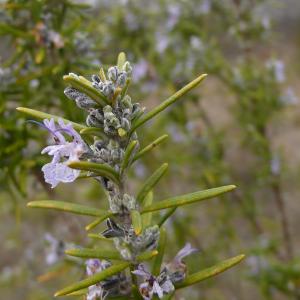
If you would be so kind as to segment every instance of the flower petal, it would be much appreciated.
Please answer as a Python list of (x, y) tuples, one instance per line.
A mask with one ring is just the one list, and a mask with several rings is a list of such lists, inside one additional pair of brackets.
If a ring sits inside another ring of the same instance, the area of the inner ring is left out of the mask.
[(177, 254), (174, 259), (177, 262), (181, 262), (182, 259), (187, 256), (193, 253), (199, 251), (195, 248), (192, 248), (191, 244), (189, 243), (187, 243)]
[(156, 280), (155, 280), (153, 284), (153, 292), (158, 295), (159, 298), (161, 299), (163, 296), (163, 291), (162, 289)]

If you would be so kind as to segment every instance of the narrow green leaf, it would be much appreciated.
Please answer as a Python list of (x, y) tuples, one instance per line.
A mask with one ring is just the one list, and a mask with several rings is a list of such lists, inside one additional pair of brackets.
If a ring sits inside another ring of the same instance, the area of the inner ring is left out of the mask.
[(80, 161), (69, 162), (68, 165), (69, 167), (75, 169), (88, 171), (93, 172), (99, 174), (99, 176), (105, 177), (115, 182), (115, 183), (119, 183), (119, 176), (118, 174), (113, 168), (106, 164), (102, 164), (90, 162)]
[(160, 272), (161, 266), (163, 259), (166, 243), (166, 230), (163, 228), (161, 228), (160, 231), (160, 235), (159, 242), (157, 250), (159, 255), (155, 256), (152, 267), (152, 272), (151, 272), (154, 276), (158, 276)]
[(33, 208), (38, 208), (51, 209), (78, 214), (81, 215), (96, 216), (100, 216), (107, 215), (107, 211), (82, 205), (69, 202), (50, 200), (43, 200), (39, 201), (33, 201), (28, 203), (27, 206)]
[(88, 231), (94, 228), (99, 224), (105, 220), (113, 215), (113, 213), (111, 212), (106, 213), (108, 214), (101, 216), (103, 217), (98, 218), (92, 222), (90, 224), (86, 225), (85, 230)]
[(62, 118), (61, 117), (46, 113), (40, 111), (27, 108), (23, 107), (18, 107), (15, 109), (30, 116), (40, 119), (49, 119), (53, 118), (56, 122), (60, 119), (61, 119), (65, 122), (63, 123), (71, 123), (74, 129), (78, 130), (79, 131), (83, 129), (88, 128), (86, 126), (76, 123), (66, 119)]
[(121, 165), (120, 172), (121, 173), (130, 165), (132, 157), (132, 154), (137, 144), (137, 142), (138, 141), (134, 140), (130, 142), (125, 151), (123, 160)]
[(137, 160), (157, 146), (165, 140), (167, 139), (168, 135), (166, 134), (161, 136), (152, 142), (144, 148), (137, 153), (133, 159), (133, 162)]
[(76, 249), (69, 249), (65, 250), (65, 252), (67, 255), (84, 258), (95, 258), (104, 259), (119, 260), (123, 260), (119, 253), (119, 252), (112, 250), (95, 249), (89, 248), (78, 248)]
[(132, 224), (136, 235), (140, 235), (140, 234), (142, 231), (142, 219), (140, 214), (139, 211), (135, 210), (131, 210), (130, 212), (131, 216)]
[(227, 192), (228, 192), (236, 188), (236, 186), (234, 185), (226, 185), (228, 186), (224, 186), (196, 192), (178, 196), (172, 197), (161, 201), (157, 203), (155, 203), (148, 207), (143, 209), (142, 214), (150, 211), (154, 211), (175, 207), (186, 205), (199, 201), (201, 201), (215, 197)]
[(173, 207), (169, 209), (168, 209), (166, 213), (164, 214), (163, 215), (158, 222), (157, 224), (160, 228), (165, 222), (166, 221), (167, 221), (170, 216), (172, 216), (175, 211), (176, 211), (177, 207)]
[(123, 262), (118, 264), (117, 264), (110, 267), (83, 280), (70, 285), (63, 289), (56, 292), (54, 296), (56, 297), (65, 295), (69, 294), (78, 290), (80, 290), (95, 284), (109, 277), (122, 271), (128, 267), (130, 266), (130, 262)]
[(20, 28), (3, 23), (1, 23), (0, 26), (0, 35), (5, 35), (10, 34), (17, 37), (20, 37), (27, 40), (27, 41), (34, 38), (34, 36), (30, 31), (20, 30)]
[(121, 99), (125, 98), (124, 97), (127, 93), (129, 86), (131, 82), (131, 79), (129, 78), (127, 78), (124, 86), (122, 89), (121, 94)]
[(184, 288), (188, 286), (192, 285), (209, 278), (217, 275), (223, 272), (237, 264), (241, 262), (245, 257), (246, 256), (242, 254), (242, 255), (237, 256), (226, 260), (219, 263), (209, 268), (205, 269), (201, 271), (188, 276), (186, 278), (183, 282), (176, 284), (175, 287), (177, 289)]
[(91, 233), (89, 233), (88, 236), (90, 238), (99, 240), (105, 242), (112, 243), (113, 241), (112, 239), (106, 238), (103, 236), (99, 234)]
[(126, 54), (124, 52), (120, 52), (118, 56), (117, 63), (118, 69), (121, 70), (122, 70), (124, 63), (125, 65), (126, 59)]
[(80, 134), (83, 135), (88, 135), (97, 136), (102, 138), (106, 138), (106, 137), (101, 128), (93, 127), (88, 127), (86, 128), (85, 128), (81, 130), (80, 129)]
[(167, 163), (164, 163), (145, 181), (137, 195), (136, 199), (138, 203), (143, 203), (143, 201), (146, 196), (149, 192), (149, 191), (153, 189), (153, 187), (157, 184), (160, 179), (165, 173), (167, 171), (168, 165)]
[[(150, 212), (142, 215), (142, 220), (143, 228), (146, 228), (151, 225), (152, 219), (152, 212)], [(152, 205), (153, 201), (153, 193), (151, 190), (146, 196), (144, 200), (144, 208), (148, 207), (148, 206)]]
[[(70, 285), (64, 289), (60, 290), (54, 295), (55, 297), (62, 296), (72, 293), (76, 291), (81, 290), (105, 279), (109, 277), (122, 271), (131, 265), (131, 262), (122, 262), (120, 263), (112, 266), (83, 280)], [(137, 262), (142, 262), (150, 259), (159, 253), (155, 250), (150, 252), (146, 252), (142, 254), (137, 257)]]
[(92, 86), (91, 82), (82, 77), (75, 78), (75, 76), (69, 75), (65, 75), (64, 77), (63, 75), (63, 80), (70, 84), (73, 87), (79, 91), (86, 94), (101, 106), (103, 106), (102, 107), (110, 103), (109, 102), (108, 99), (99, 91)]
[(67, 296), (84, 296), (88, 293), (88, 289), (86, 288), (84, 289), (82, 289), (71, 293), (66, 295)]
[(165, 109), (175, 102), (181, 97), (194, 88), (207, 76), (207, 74), (203, 74), (182, 88), (174, 94), (160, 104), (151, 111), (146, 114), (138, 120), (132, 125), (131, 133), (133, 132), (139, 127)]

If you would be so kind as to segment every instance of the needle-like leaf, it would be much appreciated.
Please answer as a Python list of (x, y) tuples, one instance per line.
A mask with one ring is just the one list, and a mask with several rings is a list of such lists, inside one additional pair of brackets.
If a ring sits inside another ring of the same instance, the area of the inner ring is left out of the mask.
[(108, 214), (101, 216), (103, 217), (98, 218), (89, 224), (85, 226), (85, 230), (88, 231), (94, 228), (99, 224), (114, 214), (111, 212), (107, 213)]
[(166, 213), (162, 215), (158, 222), (157, 223), (157, 224), (160, 228), (165, 222), (165, 220), (166, 222), (171, 215), (172, 217), (172, 214), (176, 211), (177, 207), (173, 207), (169, 209), (168, 209)]
[[(142, 220), (143, 228), (146, 228), (151, 225), (152, 217), (152, 212), (147, 212), (149, 213), (144, 213), (142, 216)], [(144, 204), (144, 208), (148, 207), (148, 206), (152, 205), (153, 199), (153, 193), (151, 190), (146, 196), (143, 203)]]
[(89, 238), (99, 240), (105, 242), (112, 243), (113, 241), (112, 239), (106, 238), (103, 236), (99, 234), (93, 233), (89, 233), (88, 236)]
[(64, 121), (64, 123), (71, 123), (74, 129), (78, 130), (79, 131), (83, 129), (88, 128), (86, 126), (76, 123), (61, 117), (46, 113), (36, 110), (23, 107), (18, 107), (15, 109), (30, 116), (40, 119), (49, 119), (53, 118), (56, 122), (60, 119)]
[(160, 235), (159, 242), (157, 250), (158, 250), (158, 254), (159, 255), (155, 256), (152, 267), (152, 272), (151, 272), (154, 276), (158, 276), (160, 272), (161, 266), (163, 259), (166, 243), (166, 232), (165, 228), (161, 228), (160, 231)]
[(246, 256), (242, 254), (242, 255), (237, 256), (226, 260), (219, 263), (209, 268), (205, 269), (201, 271), (188, 276), (186, 278), (183, 282), (176, 284), (175, 287), (177, 289), (183, 288), (197, 283), (204, 280), (217, 275), (223, 272), (237, 264), (241, 262), (245, 257)]
[(137, 202), (142, 203), (149, 191), (153, 189), (153, 187), (157, 184), (160, 179), (165, 173), (167, 171), (168, 165), (167, 163), (164, 163), (148, 178), (142, 186), (136, 197)]
[(135, 140), (130, 142), (125, 151), (123, 160), (121, 165), (120, 172), (121, 173), (123, 173), (125, 169), (129, 166), (132, 160), (132, 155), (135, 148), (137, 144), (137, 141)]
[(181, 97), (194, 88), (207, 76), (207, 74), (203, 74), (191, 82), (189, 83), (174, 94), (164, 101), (159, 105), (149, 112), (133, 123), (132, 127), (131, 132), (135, 131), (136, 129), (165, 109), (175, 102)]
[[(130, 266), (131, 262), (122, 262), (120, 263), (112, 266), (83, 280), (70, 285), (67, 287), (55, 293), (54, 297), (63, 296), (85, 288), (95, 284), (109, 277), (122, 271), (128, 267)], [(137, 259), (138, 262), (141, 262), (150, 259), (158, 253), (157, 251), (153, 251), (151, 252), (147, 252), (140, 255)]]
[(83, 280), (70, 285), (63, 289), (56, 292), (54, 296), (56, 297), (65, 295), (69, 294), (78, 290), (80, 290), (95, 284), (109, 277), (122, 271), (128, 267), (130, 266), (130, 262), (122, 262), (120, 263), (112, 266)]
[(119, 183), (119, 176), (118, 174), (113, 168), (106, 164), (102, 164), (90, 162), (80, 161), (69, 162), (68, 165), (69, 167), (75, 169), (88, 171), (93, 172), (97, 174), (99, 174), (99, 176), (105, 177), (115, 182), (115, 183)]
[(78, 214), (80, 215), (97, 216), (97, 217), (107, 215), (108, 213), (107, 211), (82, 205), (69, 202), (60, 201), (52, 200), (43, 200), (39, 201), (33, 201), (28, 203), (27, 206), (33, 208), (38, 208), (51, 209)]
[(91, 82), (82, 77), (75, 78), (75, 76), (70, 75), (67, 75), (63, 76), (63, 79), (73, 87), (79, 91), (84, 93), (94, 100), (97, 103), (102, 107), (108, 104), (109, 104), (109, 102), (107, 98), (99, 91), (93, 87)]
[(166, 134), (161, 136), (152, 142), (144, 148), (137, 153), (133, 159), (133, 162), (137, 160), (157, 146), (165, 140), (167, 139), (168, 135)]
[(163, 200), (159, 202), (155, 203), (148, 207), (143, 209), (142, 214), (147, 212), (160, 210), (168, 208), (176, 207), (190, 204), (198, 201), (202, 201), (208, 199), (218, 196), (222, 194), (230, 191), (236, 188), (236, 186), (234, 185), (226, 185), (228, 186), (224, 186), (196, 192), (178, 196), (173, 197)]
[(86, 135), (97, 136), (103, 138), (105, 138), (106, 137), (103, 132), (101, 128), (93, 127), (86, 127), (88, 128), (83, 128), (85, 129), (80, 130), (80, 134), (82, 135)]
[(85, 248), (78, 248), (76, 249), (67, 249), (65, 252), (67, 255), (84, 258), (95, 258), (104, 259), (119, 260), (123, 260), (118, 251), (110, 250), (97, 249)]

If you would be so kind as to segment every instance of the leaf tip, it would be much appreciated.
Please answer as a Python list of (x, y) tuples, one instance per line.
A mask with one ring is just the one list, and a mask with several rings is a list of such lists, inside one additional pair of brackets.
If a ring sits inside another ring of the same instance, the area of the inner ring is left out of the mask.
[(62, 295), (61, 294), (59, 291), (55, 293), (54, 296), (54, 297), (58, 297)]

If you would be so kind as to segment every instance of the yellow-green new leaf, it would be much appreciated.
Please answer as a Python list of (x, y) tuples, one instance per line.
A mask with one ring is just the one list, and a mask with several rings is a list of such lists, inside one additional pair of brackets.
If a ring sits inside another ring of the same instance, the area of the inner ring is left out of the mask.
[(68, 165), (69, 167), (75, 169), (88, 171), (93, 172), (97, 174), (99, 174), (99, 176), (105, 177), (115, 182), (115, 183), (119, 183), (119, 176), (118, 174), (113, 168), (106, 164), (102, 164), (90, 162), (79, 161), (69, 162)]
[(65, 252), (67, 255), (84, 258), (95, 258), (104, 259), (119, 260), (123, 260), (119, 253), (119, 252), (113, 250), (109, 250), (86, 248), (78, 248), (74, 249), (67, 249)]
[(15, 109), (30, 116), (40, 119), (49, 119), (53, 118), (56, 122), (60, 119), (64, 121), (64, 123), (71, 123), (73, 128), (76, 130), (80, 131), (80, 130), (88, 128), (86, 126), (76, 123), (61, 117), (46, 113), (36, 110), (27, 108), (25, 107), (18, 107)]
[(207, 74), (203, 74), (182, 88), (170, 97), (164, 101), (159, 105), (139, 119), (135, 122), (134, 122), (132, 127), (131, 132), (135, 131), (136, 129), (165, 109), (175, 102), (181, 97), (194, 88), (207, 76)]
[(219, 263), (209, 268), (205, 269), (201, 271), (188, 276), (186, 278), (183, 282), (176, 284), (175, 287), (177, 289), (184, 288), (191, 285), (195, 284), (211, 277), (213, 277), (223, 272), (241, 262), (245, 257), (246, 256), (242, 254), (242, 255), (237, 256), (226, 260)]
[[(146, 228), (151, 225), (152, 219), (152, 212), (147, 212), (149, 213), (144, 213), (142, 216), (142, 220), (143, 228)], [(153, 201), (153, 193), (151, 190), (146, 196), (143, 203), (144, 207), (145, 208), (152, 205)]]
[(161, 136), (152, 142), (144, 148), (137, 153), (133, 159), (133, 162), (137, 160), (147, 153), (160, 144), (169, 137), (168, 136), (167, 134)]
[(107, 215), (108, 213), (107, 211), (82, 205), (73, 203), (71, 202), (58, 201), (54, 200), (43, 200), (39, 201), (33, 201), (28, 203), (27, 206), (33, 208), (38, 208), (51, 209), (63, 211), (81, 215), (96, 216), (98, 217), (101, 216)]
[(131, 210), (130, 212), (133, 228), (135, 232), (136, 235), (140, 235), (142, 231), (142, 219), (140, 214), (139, 211), (135, 210)]
[(234, 185), (226, 185), (228, 186), (224, 186), (196, 192), (182, 195), (169, 198), (153, 204), (152, 205), (148, 207), (143, 209), (142, 214), (147, 212), (160, 210), (168, 208), (176, 207), (190, 204), (196, 202), (201, 201), (215, 197), (227, 192), (228, 192), (236, 188), (236, 186)]
[(136, 198), (137, 202), (142, 203), (149, 191), (153, 189), (153, 187), (157, 184), (160, 179), (165, 173), (167, 171), (168, 165), (167, 163), (164, 163), (147, 179), (143, 185), (138, 193)]
[(125, 65), (126, 59), (126, 54), (124, 52), (120, 52), (118, 56), (117, 63), (118, 69), (121, 70), (122, 70), (124, 63)]

